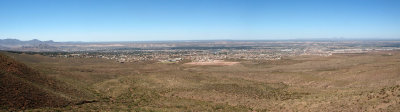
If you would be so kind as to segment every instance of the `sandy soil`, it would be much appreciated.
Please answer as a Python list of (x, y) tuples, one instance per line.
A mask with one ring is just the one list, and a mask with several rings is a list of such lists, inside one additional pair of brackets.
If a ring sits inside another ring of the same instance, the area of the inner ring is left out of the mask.
[(228, 65), (226, 66), (237, 64), (240, 62), (228, 62), (221, 60), (213, 60), (215, 61), (207, 62), (192, 62), (186, 63), (184, 64), (191, 65)]

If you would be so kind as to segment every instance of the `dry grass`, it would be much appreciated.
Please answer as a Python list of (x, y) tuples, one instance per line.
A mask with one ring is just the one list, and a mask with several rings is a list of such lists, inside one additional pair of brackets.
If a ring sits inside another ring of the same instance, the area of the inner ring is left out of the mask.
[(238, 64), (240, 62), (228, 62), (221, 60), (213, 60), (215, 61), (205, 62), (192, 62), (186, 63), (184, 64), (191, 65), (220, 65), (218, 66), (222, 65), (225, 65), (226, 66)]
[(50, 111), (60, 110), (65, 111), (71, 110), (78, 111), (155, 111), (274, 111), (398, 111), (400, 108), (397, 102), (400, 100), (399, 90), (400, 80), (400, 51), (390, 51), (391, 55), (384, 55), (389, 52), (376, 52), (364, 54), (338, 54), (328, 57), (309, 56), (297, 57), (286, 57), (282, 60), (268, 61), (251, 61), (227, 62), (233, 64), (228, 66), (202, 66), (187, 64), (140, 63), (120, 63), (99, 59), (87, 59), (73, 58), (69, 59), (59, 58), (53, 58), (37, 55), (7, 54), (45, 74), (65, 83), (84, 90), (90, 94), (95, 94), (97, 102), (88, 103), (80, 105), (73, 105), (63, 108), (43, 108), (35, 110)]

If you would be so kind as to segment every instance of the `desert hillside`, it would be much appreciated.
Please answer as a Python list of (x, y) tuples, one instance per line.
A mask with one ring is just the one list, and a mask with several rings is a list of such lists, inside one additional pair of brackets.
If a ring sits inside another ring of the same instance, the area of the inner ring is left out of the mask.
[[(63, 107), (79, 102), (83, 100), (82, 98), (88, 98), (88, 95), (82, 93), (78, 90), (70, 87), (66, 84), (62, 82), (53, 79), (53, 78), (46, 76), (22, 63), (18, 62), (11, 58), (0, 53), (0, 106), (2, 109), (11, 110), (30, 109), (34, 108), (51, 107)], [(78, 96), (80, 98), (73, 98)]]
[[(4, 53), (9, 56), (2, 55), (1, 97), (3, 109), (11, 108), (44, 111), (175, 111), (398, 111), (400, 99), (400, 51), (380, 51), (380, 52), (360, 53), (336, 54), (327, 57), (321, 56), (284, 57), (280, 60), (253, 61), (243, 60), (227, 60), (223, 62), (236, 62), (236, 64), (216, 64), (211, 65), (205, 64), (193, 65), (186, 62), (172, 63), (162, 63), (151, 61), (146, 62), (122, 63), (104, 59), (92, 58), (65, 58), (51, 57), (35, 54)], [(57, 108), (41, 108), (43, 107), (59, 107)], [(25, 64), (14, 61), (15, 59)]]

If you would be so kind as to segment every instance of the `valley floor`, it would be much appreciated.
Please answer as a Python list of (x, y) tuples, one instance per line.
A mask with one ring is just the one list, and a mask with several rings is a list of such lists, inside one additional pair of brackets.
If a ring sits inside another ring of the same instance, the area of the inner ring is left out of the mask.
[(227, 60), (240, 63), (229, 65), (203, 65), (176, 63), (141, 62), (135, 63), (120, 63), (108, 60), (99, 59), (71, 58), (58, 58), (35, 55), (5, 53), (9, 56), (54, 79), (65, 83), (76, 90), (70, 92), (81, 92), (92, 96), (76, 96), (60, 93), (63, 97), (71, 99), (78, 97), (84, 102), (71, 104), (65, 107), (53, 108), (44, 108), (28, 109), (34, 111), (38, 110), (45, 111), (165, 111), (400, 111), (400, 51), (383, 51), (379, 52), (352, 54), (336, 54), (327, 57), (317, 56), (285, 57), (281, 60), (265, 61)]

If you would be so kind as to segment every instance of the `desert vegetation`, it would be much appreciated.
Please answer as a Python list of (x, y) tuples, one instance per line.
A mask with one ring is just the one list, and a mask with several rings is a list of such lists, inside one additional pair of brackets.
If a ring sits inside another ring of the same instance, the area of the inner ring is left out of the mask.
[(52, 57), (35, 54), (13, 53), (3, 52), (1, 56), (1, 106), (3, 110), (60, 111), (185, 111), (394, 111), (399, 110), (400, 90), (399, 84), (400, 62), (400, 51), (380, 51), (376, 52), (349, 54), (335, 54), (329, 57), (313, 56), (284, 57), (280, 60), (227, 60), (223, 62), (236, 62), (235, 64), (225, 65), (214, 64), (210, 65), (204, 65), (188, 64), (184, 61), (177, 63), (159, 63), (154, 61), (130, 63), (119, 63), (111, 60), (92, 58), (64, 58)]

